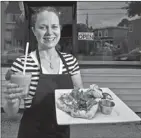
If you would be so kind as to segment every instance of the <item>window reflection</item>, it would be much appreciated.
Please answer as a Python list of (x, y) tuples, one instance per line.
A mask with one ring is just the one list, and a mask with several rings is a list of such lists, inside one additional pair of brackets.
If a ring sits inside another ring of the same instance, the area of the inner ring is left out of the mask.
[[(9, 65), (18, 57), (24, 54), (24, 48), (27, 40), (26, 40), (28, 36), (27, 37), (28, 31), (26, 22), (22, 17), (23, 13), (20, 8), (20, 2), (10, 2), (4, 3), (5, 2), (1, 3), (6, 7), (3, 10), (3, 35), (2, 54), (2, 60), (1, 64), (4, 65)], [(63, 52), (72, 53), (72, 41), (73, 43), (72, 36), (72, 21), (73, 23), (72, 16), (72, 6), (58, 6), (56, 7), (60, 12), (61, 16), (61, 20), (60, 21), (62, 26), (63, 26), (61, 34), (61, 39), (59, 45), (56, 47), (59, 49)], [(39, 7), (29, 7), (33, 10)], [(34, 47), (34, 48), (30, 50), (35, 50), (35, 46), (32, 46)]]
[(3, 24), (2, 22), (3, 32), (3, 42), (2, 46), (1, 63), (3, 65), (7, 64), (6, 65), (10, 64), (18, 57), (24, 54), (24, 42), (23, 44), (24, 38), (24, 27), (21, 25), (24, 25), (24, 22), (19, 22), (20, 20), (21, 11), (18, 2), (2, 2), (2, 6), (4, 7), (2, 10), (2, 16)]
[(127, 16), (127, 11), (120, 7), (123, 7), (127, 4), (124, 2), (77, 2), (77, 33), (83, 32), (87, 32), (92, 33), (93, 31), (94, 37), (93, 41), (91, 40), (80, 40), (78, 37), (78, 57), (80, 60), (99, 61), (140, 61), (141, 59), (141, 25), (140, 27), (141, 22), (141, 18), (139, 17), (135, 19), (129, 19)]
[[(135, 61), (140, 61), (141, 59), (141, 18), (137, 18), (131, 19), (127, 18), (127, 10), (120, 8), (123, 7), (127, 4), (124, 2), (92, 2), (77, 2), (77, 6), (76, 13), (77, 20), (75, 33), (73, 29), (74, 22), (72, 14), (72, 6), (64, 6), (58, 7), (62, 16), (61, 19), (61, 23), (63, 24), (63, 28), (61, 34), (61, 38), (58, 47), (62, 52), (75, 53), (79, 60), (102, 61), (128, 61), (126, 62), (132, 61), (131, 64)], [(11, 63), (18, 55), (17, 53), (15, 57), (11, 57), (11, 61), (7, 60), (7, 56), (11, 50), (20, 49), (24, 50), (25, 42), (26, 42), (25, 37), (26, 36), (25, 31), (25, 24), (24, 19), (21, 18), (22, 13), (18, 6), (18, 2), (8, 2), (6, 7), (3, 1), (2, 19), (2, 33), (3, 31), (1, 51), (2, 55), (2, 64)], [(72, 37), (76, 32), (76, 41), (77, 45), (73, 46), (74, 38)], [(79, 39), (79, 33), (85, 33), (81, 39)], [(141, 62), (136, 62), (140, 64)]]

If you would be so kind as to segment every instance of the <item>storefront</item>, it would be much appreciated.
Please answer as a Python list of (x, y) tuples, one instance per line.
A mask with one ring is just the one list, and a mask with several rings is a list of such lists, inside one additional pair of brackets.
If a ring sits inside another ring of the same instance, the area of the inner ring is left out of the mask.
[[(12, 49), (20, 48), (24, 50), (25, 45), (27, 41), (30, 41), (30, 50), (34, 50), (36, 43), (34, 36), (31, 30), (30, 22), (30, 16), (32, 12), (37, 8), (35, 7), (44, 6), (55, 6), (59, 10), (62, 28), (61, 33), (61, 37), (59, 47), (61, 51), (71, 53), (75, 55), (82, 64), (82, 61), (91, 61), (88, 63), (100, 66), (111, 65), (116, 65), (120, 66), (129, 65), (136, 68), (140, 68), (141, 62), (141, 44), (140, 40), (141, 32), (140, 25), (141, 19), (138, 19), (138, 24), (136, 20), (130, 21), (129, 30), (127, 25), (121, 26), (115, 25), (99, 25), (103, 20), (104, 23), (104, 16), (109, 16), (113, 21), (117, 13), (116, 12), (112, 18), (110, 13), (104, 14), (104, 12), (107, 12), (106, 8), (96, 8), (96, 5), (99, 5), (101, 3), (93, 2), (78, 2), (74, 1), (64, 2), (59, 1), (57, 2), (43, 2), (24, 2), (24, 10), (25, 11), (21, 11), (21, 5), (17, 2), (9, 2), (5, 14), (6, 18), (5, 23), (5, 34), (4, 43), (2, 47), (2, 51), (7, 51)], [(22, 20), (21, 16), (23, 12), (25, 12), (25, 18)], [(99, 22), (98, 26), (96, 23), (97, 18)], [(132, 31), (130, 26), (135, 26)], [(17, 8), (17, 10), (11, 10)], [(100, 10), (102, 12), (96, 12)], [(6, 60), (2, 60), (6, 63)]]
[[(103, 23), (107, 21), (108, 16), (114, 20), (114, 18), (123, 13), (118, 14), (119, 10), (115, 13), (107, 10), (113, 10), (114, 8), (107, 5), (107, 2), (80, 2), (72, 1), (64, 2), (66, 1), (46, 2), (47, 1), (39, 2), (37, 1), (33, 2), (24, 2), (25, 12), (25, 16), (24, 20), (20, 20), (23, 18), (19, 18), (22, 12), (20, 6), (14, 6), (19, 8), (20, 13), (15, 10), (14, 12), (6, 10), (4, 14), (6, 18), (5, 24), (3, 24), (5, 29), (5, 33), (12, 35), (4, 35), (3, 41), (2, 52), (2, 67), (9, 67), (15, 58), (19, 56), (24, 53), (25, 45), (27, 41), (29, 41), (31, 50), (35, 49), (36, 42), (31, 30), (29, 34), (30, 21), (29, 19), (32, 11), (34, 7), (45, 6), (56, 6), (60, 12), (61, 16), (61, 23), (63, 27), (61, 33), (61, 39), (58, 47), (61, 51), (73, 54), (75, 56), (76, 56), (79, 62), (85, 87), (86, 87), (90, 84), (95, 83), (102, 87), (107, 87), (111, 89), (136, 112), (141, 112), (141, 91), (140, 93), (141, 85), (141, 29), (140, 25), (141, 19), (129, 21), (129, 23), (132, 28), (128, 29), (128, 26), (109, 25), (107, 26), (106, 22), (104, 27)], [(101, 8), (104, 3), (107, 8)], [(19, 5), (15, 1), (13, 5)], [(9, 2), (8, 8), (13, 9), (13, 7), (9, 8), (10, 4)], [(113, 4), (116, 5), (116, 2)]]

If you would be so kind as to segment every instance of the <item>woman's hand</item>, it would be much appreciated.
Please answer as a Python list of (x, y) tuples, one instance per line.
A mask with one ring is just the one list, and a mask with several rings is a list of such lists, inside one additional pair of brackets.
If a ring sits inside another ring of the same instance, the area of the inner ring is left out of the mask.
[(13, 102), (13, 104), (20, 100), (24, 95), (25, 97), (25, 94), (23, 92), (23, 88), (20, 88), (17, 84), (11, 83), (7, 84), (6, 88), (7, 87), (4, 93), (4, 97), (7, 102), (7, 103), (12, 104)]
[(7, 83), (6, 89), (4, 93), (4, 101), (3, 108), (6, 113), (7, 113), (10, 118), (11, 118), (15, 117), (19, 109), (19, 104), (20, 106), (21, 99), (24, 95), (23, 90), (23, 88), (20, 88), (17, 84), (9, 83), (8, 85)]

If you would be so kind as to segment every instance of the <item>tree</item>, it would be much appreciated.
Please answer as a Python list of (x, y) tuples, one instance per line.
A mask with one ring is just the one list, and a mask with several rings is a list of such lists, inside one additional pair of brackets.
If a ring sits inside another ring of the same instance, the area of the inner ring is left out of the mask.
[(119, 22), (117, 26), (124, 27), (128, 27), (129, 22), (128, 19), (125, 18), (123, 19)]
[(136, 15), (141, 16), (141, 1), (131, 1), (133, 2), (128, 2), (128, 6), (124, 8), (127, 9), (128, 17), (132, 17)]
[(80, 23), (78, 24), (77, 25), (77, 32), (88, 32), (88, 29), (86, 24)]

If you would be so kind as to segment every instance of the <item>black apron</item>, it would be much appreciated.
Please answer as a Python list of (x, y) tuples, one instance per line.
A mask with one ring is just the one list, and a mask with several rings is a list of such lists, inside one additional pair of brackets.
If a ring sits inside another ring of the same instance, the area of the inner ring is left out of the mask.
[(32, 104), (30, 108), (25, 110), (22, 117), (19, 129), (18, 138), (69, 138), (70, 136), (70, 129), (68, 125), (65, 125), (61, 126), (57, 125), (56, 117), (55, 102), (54, 90), (57, 89), (71, 89), (74, 87), (73, 86), (70, 74), (69, 73), (68, 67), (63, 57), (59, 51), (57, 50), (58, 53), (67, 70), (68, 74), (43, 74), (42, 72), (40, 59), (39, 54), (39, 52), (35, 52), (37, 53), (37, 57), (40, 65), (40, 75), (39, 79), (38, 84), (35, 95), (32, 101)]

